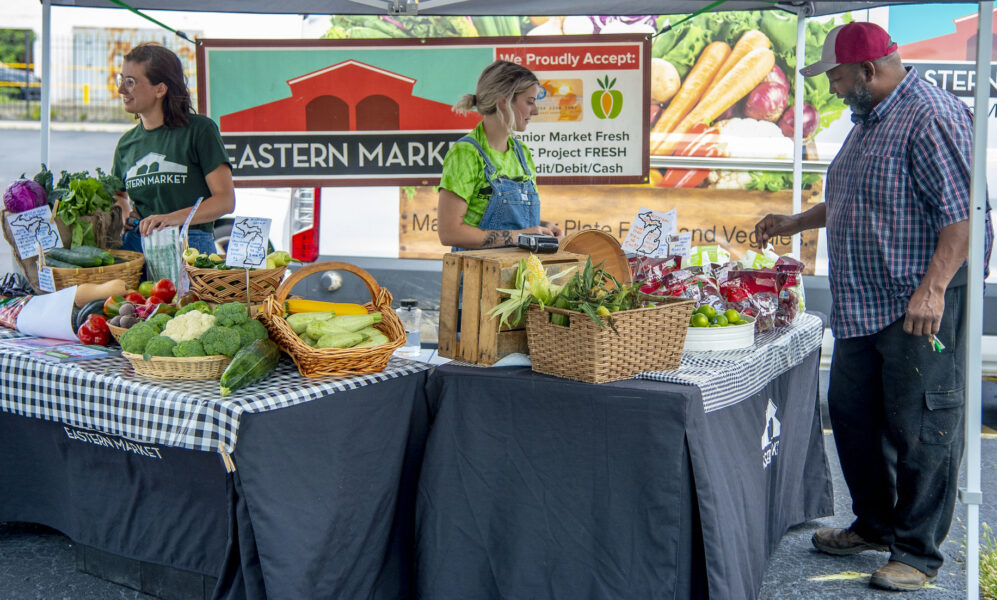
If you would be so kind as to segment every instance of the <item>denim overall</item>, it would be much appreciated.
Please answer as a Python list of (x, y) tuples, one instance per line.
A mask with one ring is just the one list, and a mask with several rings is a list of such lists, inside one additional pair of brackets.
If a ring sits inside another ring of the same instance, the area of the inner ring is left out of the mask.
[[(495, 168), (480, 145), (472, 137), (464, 136), (457, 141), (470, 143), (477, 149), (485, 164), (484, 171), (485, 177), (492, 189), (491, 197), (478, 226), (482, 230), (515, 230), (540, 226), (540, 210), (539, 195), (533, 182), (528, 179), (518, 181), (501, 176), (497, 177)], [(527, 164), (521, 143), (512, 137), (517, 157), (527, 177), (531, 174)], [(461, 248), (453, 248), (454, 251), (465, 250)]]

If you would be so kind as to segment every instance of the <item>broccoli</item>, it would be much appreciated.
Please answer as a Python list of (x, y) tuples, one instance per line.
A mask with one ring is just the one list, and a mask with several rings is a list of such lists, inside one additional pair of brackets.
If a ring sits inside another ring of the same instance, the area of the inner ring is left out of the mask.
[(240, 334), (235, 329), (216, 325), (212, 327), (203, 333), (200, 338), (204, 351), (206, 355), (214, 355), (223, 354), (231, 357), (235, 355), (240, 348)]
[(230, 302), (216, 306), (212, 313), (216, 318), (216, 324), (222, 326), (238, 325), (244, 323), (248, 320), (246, 305), (240, 302)]
[(148, 341), (159, 333), (155, 326), (145, 322), (140, 322), (130, 328), (121, 335), (120, 342), (123, 351), (135, 354), (144, 354), (145, 347)]
[(172, 349), (173, 355), (176, 357), (197, 357), (206, 355), (202, 343), (197, 339), (192, 339), (183, 341), (175, 345)]
[(240, 348), (244, 348), (257, 339), (268, 339), (269, 336), (266, 327), (259, 321), (255, 319), (249, 319), (244, 323), (231, 327), (239, 333), (240, 337)]
[(206, 314), (211, 314), (211, 308), (209, 304), (202, 300), (197, 300), (197, 301), (187, 304), (178, 309), (174, 316), (179, 316), (192, 310), (196, 310)]
[(160, 313), (148, 318), (146, 322), (150, 324), (155, 326), (160, 333), (161, 333), (165, 326), (168, 321), (170, 321), (172, 317), (169, 315), (164, 313)]
[(172, 357), (173, 353), (172, 349), (177, 343), (171, 338), (161, 335), (156, 335), (147, 342), (144, 352), (144, 359), (148, 360), (153, 356), (165, 356)]

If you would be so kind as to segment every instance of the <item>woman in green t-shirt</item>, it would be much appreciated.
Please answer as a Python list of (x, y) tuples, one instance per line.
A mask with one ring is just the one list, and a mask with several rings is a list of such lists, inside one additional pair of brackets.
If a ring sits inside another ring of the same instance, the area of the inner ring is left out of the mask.
[(536, 188), (536, 173), (529, 149), (511, 135), (515, 131), (524, 131), (531, 117), (538, 114), (536, 102), (543, 89), (535, 75), (528, 68), (506, 61), (495, 61), (484, 70), (478, 80), (475, 94), (465, 94), (453, 108), (462, 115), (474, 109), (484, 117), (477, 127), (451, 147), (445, 158), (439, 191), (438, 212), (438, 234), (442, 244), (459, 249), (470, 249), (515, 246), (519, 233), (534, 233), (562, 237), (562, 230), (556, 225), (541, 221), (539, 199)]
[(188, 232), (188, 244), (204, 253), (215, 252), (212, 222), (234, 210), (234, 189), (230, 165), (218, 128), (208, 117), (194, 114), (180, 59), (170, 50), (156, 43), (142, 43), (126, 54), (117, 82), (125, 111), (135, 115), (141, 122), (121, 137), (115, 150), (112, 170), (125, 184), (125, 190), (116, 195), (124, 218), (123, 249), (142, 251), (141, 237), (168, 226), (182, 226), (199, 197), (203, 199), (193, 215)]

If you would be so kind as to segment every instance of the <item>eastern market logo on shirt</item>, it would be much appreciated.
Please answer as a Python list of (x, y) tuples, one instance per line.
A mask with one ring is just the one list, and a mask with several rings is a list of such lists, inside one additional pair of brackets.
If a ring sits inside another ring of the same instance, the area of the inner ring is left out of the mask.
[(149, 152), (128, 169), (125, 174), (126, 188), (130, 189), (147, 185), (175, 184), (182, 185), (186, 182), (188, 167), (185, 165), (165, 160), (165, 155), (153, 152)]
[(767, 468), (770, 464), (774, 457), (778, 455), (779, 451), (781, 431), (781, 422), (776, 416), (778, 408), (769, 398), (766, 410), (766, 417), (765, 426), (761, 437), (762, 459), (763, 469)]

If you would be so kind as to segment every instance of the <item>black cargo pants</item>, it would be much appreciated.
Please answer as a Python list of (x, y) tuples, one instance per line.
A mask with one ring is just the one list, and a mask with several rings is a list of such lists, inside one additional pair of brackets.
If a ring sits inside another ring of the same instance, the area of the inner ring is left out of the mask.
[(937, 337), (946, 347), (942, 353), (934, 352), (928, 338), (904, 333), (902, 318), (874, 335), (835, 340), (828, 395), (829, 409), (837, 450), (856, 516), (851, 528), (866, 540), (890, 545), (891, 558), (934, 576), (944, 560), (939, 547), (949, 531), (957, 492), (959, 467), (964, 446), (964, 326), (966, 286), (950, 285), (945, 294), (945, 309)]

